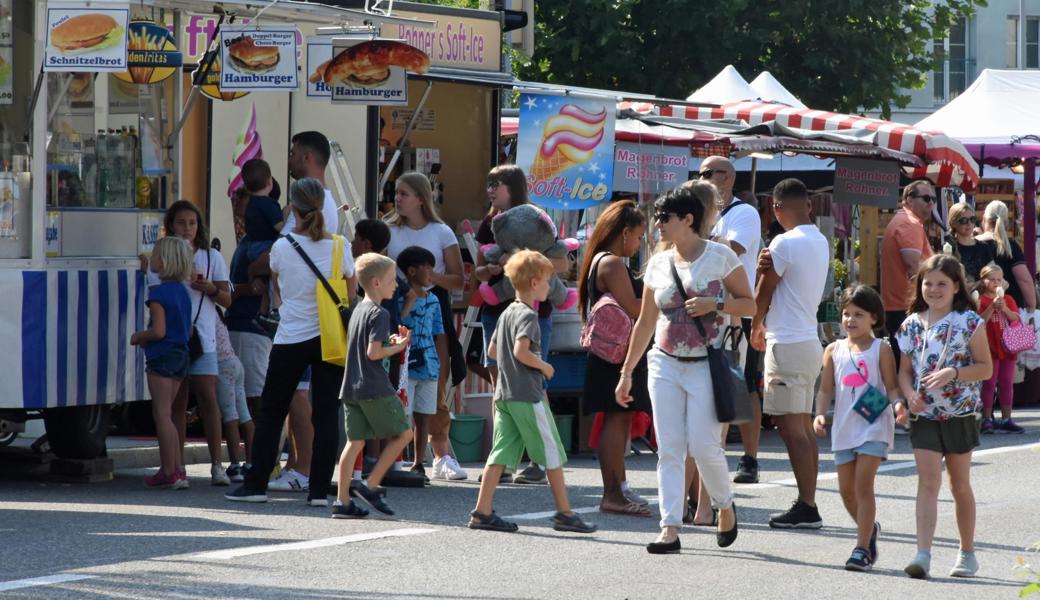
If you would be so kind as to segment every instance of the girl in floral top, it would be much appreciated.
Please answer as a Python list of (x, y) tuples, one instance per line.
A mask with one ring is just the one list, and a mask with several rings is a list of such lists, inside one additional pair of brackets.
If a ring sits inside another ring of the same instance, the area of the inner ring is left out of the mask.
[(711, 183), (699, 180), (667, 193), (656, 201), (654, 219), (662, 241), (670, 247), (652, 257), (646, 269), (640, 314), (635, 325), (615, 393), (618, 404), (628, 406), (632, 401), (632, 373), (653, 336), (655, 345), (648, 355), (648, 383), (658, 444), (658, 480), (661, 516), (661, 535), (646, 547), (654, 555), (680, 551), (678, 534), (683, 522), (687, 454), (694, 458), (714, 508), (719, 511), (717, 543), (721, 547), (729, 546), (737, 537), (737, 518), (725, 455), (721, 444), (722, 426), (716, 418), (711, 375), (707, 359), (707, 344), (715, 344), (730, 316), (751, 317), (755, 308), (749, 280), (738, 257), (729, 247), (707, 240), (718, 202), (718, 192)]
[(971, 451), (979, 444), (979, 426), (976, 416), (980, 403), (980, 382), (990, 378), (992, 367), (983, 319), (974, 310), (975, 306), (967, 290), (963, 269), (956, 259), (947, 255), (934, 255), (922, 264), (916, 279), (914, 299), (896, 339), (902, 353), (899, 386), (912, 414), (910, 434), (918, 475), (917, 514), (917, 554), (904, 570), (913, 578), (927, 578), (930, 566), (931, 550), (937, 516), (937, 500), (942, 478), (943, 460), (949, 475), (960, 539), (960, 554), (950, 576), (973, 577), (979, 568), (974, 552), (975, 502), (970, 480)]

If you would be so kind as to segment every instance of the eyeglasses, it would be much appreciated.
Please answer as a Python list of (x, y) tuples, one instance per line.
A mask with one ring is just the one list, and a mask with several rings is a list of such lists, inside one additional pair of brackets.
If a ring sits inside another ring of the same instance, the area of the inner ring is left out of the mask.
[(701, 179), (710, 179), (717, 172), (721, 172), (723, 171), (718, 171), (714, 169), (706, 169), (698, 173), (698, 177)]
[(489, 182), (487, 186), (487, 189), (492, 190), (494, 190), (503, 185), (502, 182), (498, 181), (493, 181), (495, 182)]
[(977, 218), (973, 217), (964, 217), (957, 219), (956, 223), (959, 225), (973, 224), (977, 222)]
[(936, 196), (927, 194), (910, 194), (910, 198), (916, 198), (924, 201), (927, 203), (935, 203), (937, 199)]
[(654, 215), (654, 221), (661, 223), (667, 223), (676, 214), (673, 212), (663, 212), (656, 212)]

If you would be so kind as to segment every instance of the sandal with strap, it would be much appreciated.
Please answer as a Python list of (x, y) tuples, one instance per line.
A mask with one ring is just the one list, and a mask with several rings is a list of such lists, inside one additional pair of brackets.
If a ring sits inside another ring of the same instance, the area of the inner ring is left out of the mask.
[(631, 502), (621, 507), (611, 506), (602, 502), (599, 504), (599, 511), (603, 513), (616, 514), (629, 516), (648, 517), (653, 516), (647, 506), (639, 504), (635, 502)]
[(698, 526), (709, 527), (718, 525), (719, 513), (718, 509), (712, 508), (712, 518), (711, 522), (707, 523), (699, 523), (691, 519), (693, 525)]
[(490, 515), (484, 514), (475, 510), (470, 513), (471, 519), (468, 523), (469, 529), (486, 530), (504, 532), (516, 532), (519, 528), (516, 523), (508, 522), (504, 520), (493, 511)]

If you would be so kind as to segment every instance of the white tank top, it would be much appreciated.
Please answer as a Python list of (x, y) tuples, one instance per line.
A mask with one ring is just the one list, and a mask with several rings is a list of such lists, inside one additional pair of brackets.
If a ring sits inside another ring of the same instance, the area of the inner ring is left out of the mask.
[(882, 340), (876, 338), (870, 348), (865, 352), (854, 352), (846, 339), (841, 341), (836, 345), (832, 358), (834, 366), (835, 394), (833, 422), (831, 431), (832, 451), (854, 449), (869, 441), (875, 441), (887, 443), (891, 449), (894, 443), (894, 412), (889, 408), (872, 424), (851, 409), (860, 396), (866, 392), (868, 383), (883, 393), (887, 392), (880, 373), (880, 351)]

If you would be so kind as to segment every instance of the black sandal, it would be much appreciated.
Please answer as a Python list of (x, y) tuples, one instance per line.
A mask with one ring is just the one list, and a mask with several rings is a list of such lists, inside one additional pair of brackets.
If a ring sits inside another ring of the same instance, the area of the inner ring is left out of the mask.
[(519, 528), (516, 523), (508, 522), (499, 517), (494, 511), (489, 515), (484, 514), (475, 510), (470, 513), (471, 519), (468, 523), (469, 529), (486, 530), (504, 532), (516, 532)]

